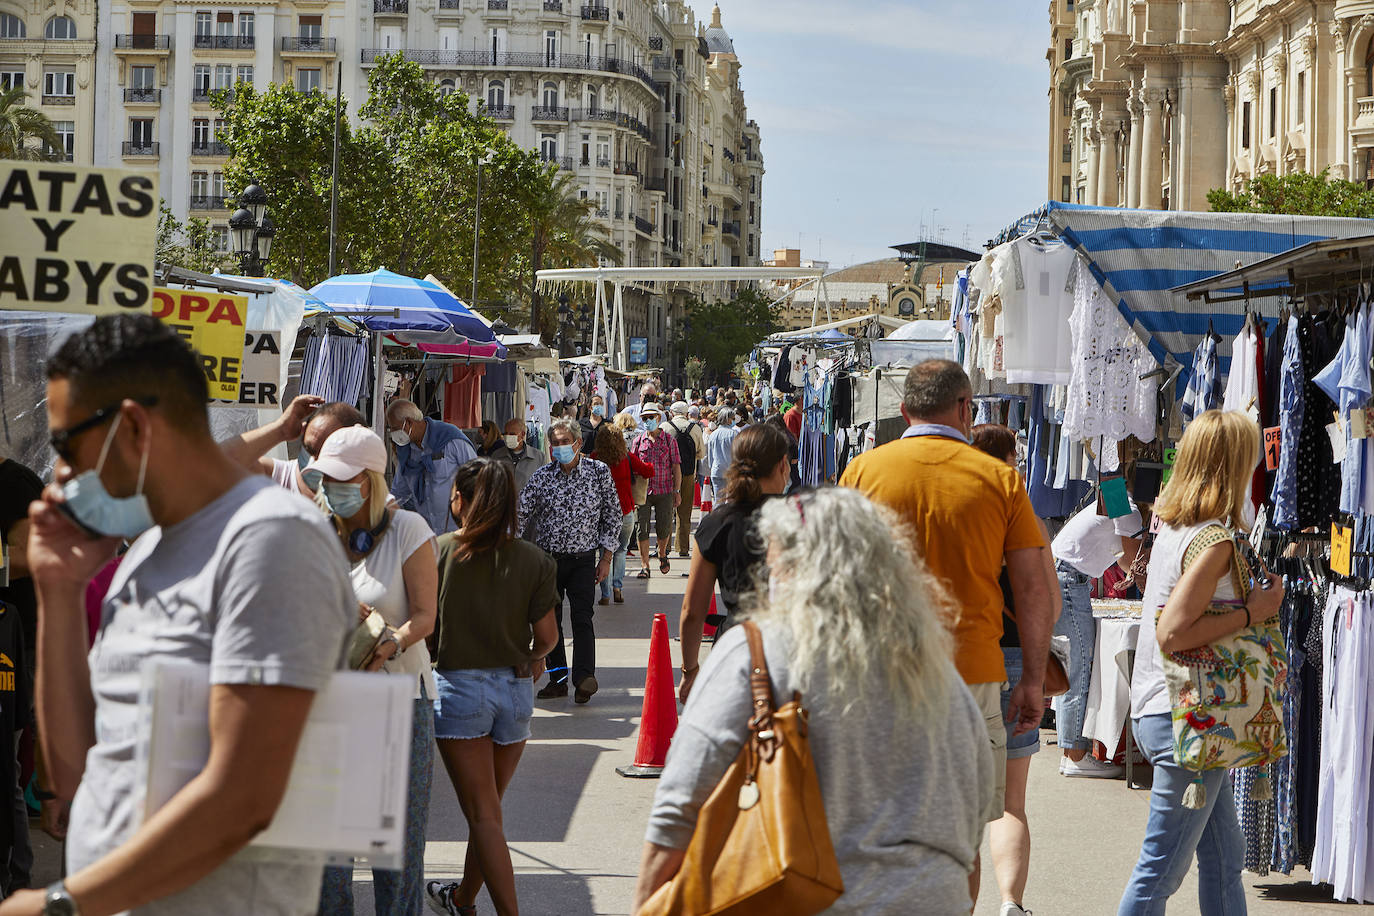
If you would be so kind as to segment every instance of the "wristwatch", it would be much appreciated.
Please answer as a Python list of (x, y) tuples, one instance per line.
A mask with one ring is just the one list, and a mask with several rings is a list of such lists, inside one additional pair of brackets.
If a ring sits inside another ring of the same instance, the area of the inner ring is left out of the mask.
[(74, 899), (65, 887), (64, 883), (60, 880), (50, 885), (45, 891), (44, 906), (43, 912), (44, 916), (80, 916), (80, 911)]

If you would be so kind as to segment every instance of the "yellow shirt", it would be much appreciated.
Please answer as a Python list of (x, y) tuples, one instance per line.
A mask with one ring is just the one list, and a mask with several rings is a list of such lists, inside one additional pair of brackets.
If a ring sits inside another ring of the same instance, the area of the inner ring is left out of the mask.
[(910, 526), (913, 539), (931, 573), (942, 581), (955, 604), (955, 664), (967, 684), (1004, 681), (1005, 668), (999, 643), (1002, 633), (1003, 599), (999, 579), (1006, 551), (1045, 546), (1024, 486), (1016, 470), (959, 440), (926, 434), (897, 440), (859, 456), (848, 465), (840, 484), (858, 489), (871, 499), (892, 509)]

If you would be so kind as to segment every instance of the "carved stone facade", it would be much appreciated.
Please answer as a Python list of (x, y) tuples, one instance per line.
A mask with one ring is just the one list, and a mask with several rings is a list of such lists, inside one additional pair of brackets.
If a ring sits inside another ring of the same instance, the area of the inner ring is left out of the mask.
[(22, 85), (29, 94), (24, 103), (45, 113), (54, 124), (63, 142), (63, 152), (69, 161), (88, 166), (93, 163), (94, 121), (96, 102), (94, 65), (96, 45), (96, 0), (0, 0), (0, 88)]

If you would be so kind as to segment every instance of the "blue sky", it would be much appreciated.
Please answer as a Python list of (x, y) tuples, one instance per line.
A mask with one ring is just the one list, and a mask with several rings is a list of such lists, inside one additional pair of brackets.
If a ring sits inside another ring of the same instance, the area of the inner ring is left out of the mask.
[[(765, 258), (776, 248), (801, 245), (804, 257), (825, 259), (838, 266), (889, 256), (888, 245), (916, 240), (920, 225), (943, 227), (946, 240), (981, 251), (981, 243), (1018, 217), (1045, 202), (1049, 17), (1044, 0), (721, 0), (723, 24), (735, 43), (750, 116), (760, 123), (765, 164), (762, 246)], [(709, 23), (711, 3), (698, 0), (692, 4), (699, 17)]]

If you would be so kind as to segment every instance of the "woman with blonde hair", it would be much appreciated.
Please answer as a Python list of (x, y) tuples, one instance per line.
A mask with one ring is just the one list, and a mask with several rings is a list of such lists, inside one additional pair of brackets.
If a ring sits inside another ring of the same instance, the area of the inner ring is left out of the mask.
[[(757, 532), (766, 545), (770, 572), (759, 576), (744, 611), (761, 629), (775, 702), (781, 706), (798, 690), (809, 713), (809, 738), (831, 837), (844, 882), (844, 894), (826, 913), (903, 914), (912, 912), (965, 913), (970, 909), (968, 878), (992, 802), (992, 756), (982, 714), (954, 668), (944, 592), (918, 559), (896, 515), (849, 488), (827, 488), (771, 499), (757, 511)], [(701, 670), (673, 740), (653, 805), (632, 911), (679, 870), (702, 806), (742, 747), (751, 711), (750, 660), (744, 627), (735, 627), (720, 638)]]
[[(1171, 895), (1176, 892), (1197, 854), (1199, 909), (1202, 916), (1245, 913), (1246, 897), (1241, 875), (1246, 841), (1238, 823), (1229, 770), (1215, 769), (1195, 773), (1179, 766), (1174, 757), (1170, 702), (1164, 678), (1162, 654), (1200, 648), (1249, 626), (1276, 617), (1284, 595), (1280, 578), (1271, 575), (1267, 588), (1252, 587), (1247, 602), (1222, 615), (1205, 613), (1214, 602), (1239, 602), (1233, 582), (1234, 548), (1230, 539), (1190, 549), (1203, 532), (1217, 525), (1232, 532), (1249, 530), (1251, 515), (1249, 485), (1261, 450), (1257, 424), (1243, 413), (1210, 410), (1197, 417), (1187, 428), (1179, 444), (1173, 472), (1155, 504), (1154, 513), (1161, 523), (1152, 552), (1131, 685), (1131, 711), (1136, 742), (1155, 768), (1150, 810), (1142, 851), (1121, 901), (1118, 916), (1152, 916), (1163, 913)], [(1185, 807), (1183, 795), (1193, 781), (1201, 781), (1205, 796), (1201, 808)]]

